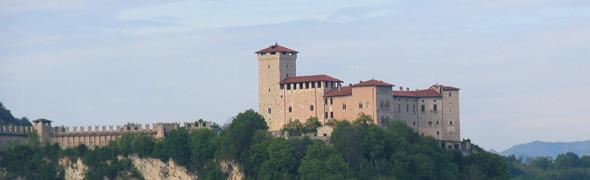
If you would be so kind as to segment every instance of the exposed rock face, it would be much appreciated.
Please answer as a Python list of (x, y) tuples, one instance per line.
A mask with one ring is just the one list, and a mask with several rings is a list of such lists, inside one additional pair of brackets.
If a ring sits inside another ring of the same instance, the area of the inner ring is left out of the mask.
[(65, 177), (64, 175), (65, 180), (81, 180), (85, 178), (84, 174), (88, 168), (83, 162), (81, 159), (76, 159), (78, 160), (74, 163), (68, 158), (63, 158), (59, 160), (59, 165), (63, 167), (64, 167), (65, 173)]
[(223, 172), (228, 174), (228, 180), (241, 180), (245, 179), (245, 177), (243, 173), (240, 169), (237, 163), (233, 161), (227, 161), (223, 160), (219, 162), (219, 164)]
[(152, 158), (146, 158), (148, 157), (141, 158), (132, 155), (128, 157), (132, 162), (134, 166), (135, 166), (145, 179), (149, 180), (150, 179), (158, 179), (181, 180), (197, 180), (198, 176), (188, 172), (186, 168), (178, 165), (174, 163), (174, 162), (171, 158), (167, 164), (158, 159)]

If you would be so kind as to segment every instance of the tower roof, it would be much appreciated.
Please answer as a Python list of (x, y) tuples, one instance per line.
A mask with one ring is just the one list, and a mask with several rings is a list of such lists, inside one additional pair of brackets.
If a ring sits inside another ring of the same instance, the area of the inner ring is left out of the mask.
[(425, 89), (425, 90), (407, 91), (393, 91), (392, 94), (393, 96), (402, 97), (441, 97), (442, 95), (435, 90), (433, 89)]
[(340, 80), (329, 76), (327, 75), (311, 75), (309, 76), (300, 76), (290, 77), (283, 80), (278, 83), (281, 84), (294, 83), (305, 82), (315, 82), (319, 81), (338, 82), (344, 82)]
[(360, 83), (352, 85), (352, 87), (356, 87), (371, 86), (390, 86), (388, 87), (394, 86), (393, 84), (385, 83), (385, 82), (373, 79), (366, 81), (361, 81)]
[(275, 52), (285, 52), (294, 53), (298, 53), (297, 51), (281, 46), (276, 43), (274, 44), (276, 45), (271, 45), (270, 47), (254, 52), (258, 54), (258, 53)]
[(39, 119), (31, 121), (34, 122), (53, 122), (51, 120), (43, 119), (45, 118), (41, 118)]

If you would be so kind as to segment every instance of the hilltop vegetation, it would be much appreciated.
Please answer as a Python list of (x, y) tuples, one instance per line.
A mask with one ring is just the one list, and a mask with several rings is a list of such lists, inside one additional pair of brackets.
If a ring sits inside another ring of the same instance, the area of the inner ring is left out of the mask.
[(507, 164), (508, 171), (513, 179), (588, 179), (590, 176), (590, 156), (584, 156), (580, 157), (576, 154), (572, 152), (567, 152), (569, 153), (560, 154), (554, 159), (551, 157), (546, 156), (530, 157), (525, 158), (521, 156), (517, 158), (516, 156), (512, 155), (505, 157)]
[[(223, 179), (227, 177), (217, 162), (221, 160), (229, 160), (237, 163), (247, 179), (463, 179), (467, 178), (490, 179), (506, 179), (510, 177), (506, 170), (505, 161), (501, 156), (483, 151), (470, 155), (464, 156), (459, 152), (442, 149), (436, 140), (431, 137), (420, 136), (405, 124), (394, 120), (388, 129), (367, 123), (369, 116), (360, 116), (353, 124), (346, 121), (338, 122), (331, 138), (332, 146), (310, 138), (294, 139), (275, 138), (268, 132), (268, 128), (262, 116), (251, 109), (234, 116), (232, 123), (223, 127), (219, 133), (206, 129), (188, 131), (182, 128), (171, 131), (166, 138), (156, 139), (151, 137), (126, 134), (104, 147), (98, 147), (94, 150), (89, 150), (85, 145), (62, 150), (53, 145), (25, 145), (8, 148), (0, 152), (0, 165), (5, 171), (4, 178), (24, 177), (28, 179), (58, 179), (63, 177), (63, 171), (55, 164), (55, 160), (63, 157), (82, 158), (85, 164), (90, 167), (86, 175), (86, 179), (142, 178), (126, 157), (132, 153), (142, 157), (154, 157), (166, 161), (171, 158), (178, 164), (197, 174), (203, 179)], [(31, 162), (38, 162), (44, 159), (50, 159), (42, 164), (44, 171), (35, 169), (38, 164), (25, 164)], [(14, 164), (14, 159), (24, 159), (31, 160)], [(23, 170), (16, 170), (21, 167), (28, 167)]]
[(14, 125), (25, 126), (29, 126), (33, 125), (29, 122), (28, 118), (24, 117), (20, 118), (16, 118), (11, 114), (10, 110), (6, 109), (2, 103), (1, 101), (0, 103), (0, 125)]

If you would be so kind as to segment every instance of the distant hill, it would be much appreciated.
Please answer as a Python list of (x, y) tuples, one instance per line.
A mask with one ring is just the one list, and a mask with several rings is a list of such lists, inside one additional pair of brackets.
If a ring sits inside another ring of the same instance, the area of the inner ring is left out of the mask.
[(536, 141), (529, 143), (516, 145), (502, 152), (501, 151), (501, 155), (510, 155), (514, 154), (516, 156), (534, 157), (539, 156), (550, 156), (554, 158), (559, 154), (562, 154), (568, 152), (573, 152), (580, 156), (586, 155), (590, 155), (590, 140), (587, 141), (571, 142), (548, 142)]
[(11, 114), (10, 110), (6, 109), (0, 101), (0, 125), (15, 125), (26, 126), (30, 126), (32, 125), (26, 117), (20, 118), (16, 118)]

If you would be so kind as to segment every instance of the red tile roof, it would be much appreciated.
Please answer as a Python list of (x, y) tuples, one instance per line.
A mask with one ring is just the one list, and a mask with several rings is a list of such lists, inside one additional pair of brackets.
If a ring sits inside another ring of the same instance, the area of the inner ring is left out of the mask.
[(275, 45), (271, 45), (270, 47), (254, 52), (256, 53), (259, 54), (257, 53), (274, 52), (283, 52), (298, 53), (297, 51), (281, 46), (275, 43)]
[(416, 95), (409, 91), (393, 91), (393, 96), (409, 97), (417, 97)]
[(371, 86), (390, 86), (390, 87), (394, 85), (387, 83), (386, 83), (382, 81), (374, 80), (376, 79), (370, 79), (372, 80), (364, 81), (365, 82), (361, 81), (360, 83), (352, 85), (352, 87), (356, 87)]
[(458, 88), (450, 86), (443, 86), (443, 88), (441, 89), (446, 90), (460, 90), (460, 88)]
[(339, 88), (336, 87), (329, 91), (324, 94), (324, 97), (330, 97), (343, 96), (347, 96), (352, 95), (352, 88), (350, 86), (347, 86)]
[(393, 96), (408, 97), (441, 97), (442, 95), (435, 90), (433, 89), (425, 89), (425, 90), (407, 91), (394, 91), (392, 92)]
[(328, 81), (331, 82), (344, 82), (340, 80), (326, 75), (311, 75), (309, 76), (302, 76), (290, 77), (283, 80), (278, 83), (281, 84), (292, 83), (307, 82)]

